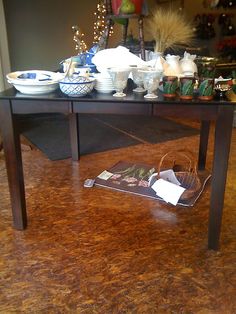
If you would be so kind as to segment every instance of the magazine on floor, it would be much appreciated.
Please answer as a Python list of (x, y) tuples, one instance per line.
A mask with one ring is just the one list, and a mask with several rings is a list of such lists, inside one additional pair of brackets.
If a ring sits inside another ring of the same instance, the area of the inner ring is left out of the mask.
[[(155, 199), (159, 200), (164, 202), (163, 198), (159, 197), (156, 193), (151, 187), (149, 183), (149, 178), (158, 171), (154, 166), (145, 164), (137, 163), (132, 163), (124, 161), (120, 161), (108, 169), (103, 170), (95, 179), (95, 185), (112, 189), (124, 192), (130, 193)], [(198, 173), (201, 183), (201, 188), (190, 198), (186, 200), (182, 200), (180, 199), (177, 203), (177, 205), (188, 206), (193, 206), (202, 193), (204, 189), (207, 182), (211, 176), (208, 171), (201, 171)]]

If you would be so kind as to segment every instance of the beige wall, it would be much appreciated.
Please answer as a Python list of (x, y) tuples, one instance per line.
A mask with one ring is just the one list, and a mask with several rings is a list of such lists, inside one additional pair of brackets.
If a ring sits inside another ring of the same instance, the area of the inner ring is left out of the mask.
[(9, 46), (12, 70), (27, 69), (57, 69), (59, 61), (71, 55), (75, 54), (72, 30), (71, 29), (72, 25), (78, 24), (86, 35), (87, 42), (91, 45), (93, 29), (93, 13), (96, 7), (97, 0), (76, 0), (78, 1), (69, 0), (4, 0), (4, 4), (9, 42)]
[(0, 91), (2, 91), (8, 87), (9, 87), (9, 84), (7, 83), (5, 78), (6, 74), (10, 72), (10, 63), (8, 49), (7, 35), (6, 31), (5, 18), (2, 0), (0, 0)]
[[(93, 39), (93, 33), (94, 13), (98, 0), (3, 0), (5, 11), (9, 44), (9, 48), (12, 70), (39, 69), (57, 70), (60, 61), (72, 55), (76, 54), (71, 27), (76, 24), (80, 27), (85, 34), (85, 40), (90, 47)], [(191, 20), (197, 13), (206, 13), (202, 7), (202, 1), (195, 1), (185, 0), (185, 11)], [(110, 47), (117, 45), (121, 37), (121, 25), (116, 25), (114, 34), (108, 43)], [(136, 21), (131, 21), (129, 29), (137, 38), (137, 25)], [(156, 4), (156, 0), (147, 0), (149, 5), (150, 12)], [(202, 43), (211, 46), (211, 42), (207, 41)], [(145, 39), (150, 41), (150, 39), (145, 33)], [(173, 2), (178, 6), (178, 1)]]
[[(9, 48), (12, 70), (41, 69), (49, 69), (53, 70), (57, 69), (60, 61), (72, 55), (76, 54), (71, 27), (77, 24), (85, 34), (85, 41), (90, 47), (93, 40), (93, 32), (94, 14), (98, 1), (96, 0), (3, 0), (7, 25)], [(121, 39), (121, 26), (116, 23), (114, 33), (109, 42), (109, 47), (114, 47)], [(137, 36), (137, 21), (131, 21), (129, 30), (135, 36)], [(148, 0), (151, 7), (156, 0)]]

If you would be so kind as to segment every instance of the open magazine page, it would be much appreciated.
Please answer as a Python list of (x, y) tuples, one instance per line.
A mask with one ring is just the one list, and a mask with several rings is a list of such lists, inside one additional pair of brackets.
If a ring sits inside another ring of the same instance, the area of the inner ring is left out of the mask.
[[(96, 177), (95, 181), (95, 185), (101, 186), (117, 190), (151, 198), (164, 201), (159, 197), (158, 197), (153, 189), (148, 185), (148, 181), (150, 176), (157, 171), (155, 167), (151, 165), (136, 163), (131, 163), (123, 161), (120, 161), (112, 167), (103, 171), (103, 172)], [(204, 189), (206, 183), (210, 177), (210, 174), (206, 171), (198, 173), (201, 181), (201, 189), (191, 198), (183, 201), (179, 201), (177, 205), (189, 206), (193, 206), (196, 201), (199, 197)]]

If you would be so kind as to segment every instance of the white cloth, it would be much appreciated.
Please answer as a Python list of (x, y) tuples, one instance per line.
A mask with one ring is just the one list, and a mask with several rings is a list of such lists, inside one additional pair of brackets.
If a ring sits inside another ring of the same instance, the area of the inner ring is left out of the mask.
[(96, 53), (94, 57), (93, 56), (92, 61), (96, 66), (98, 71), (102, 73), (107, 71), (107, 68), (114, 67), (123, 67), (121, 68), (127, 67), (131, 65), (144, 66), (146, 65), (146, 62), (134, 54), (129, 51), (128, 49), (122, 46), (119, 46), (115, 48), (110, 48), (102, 50)]

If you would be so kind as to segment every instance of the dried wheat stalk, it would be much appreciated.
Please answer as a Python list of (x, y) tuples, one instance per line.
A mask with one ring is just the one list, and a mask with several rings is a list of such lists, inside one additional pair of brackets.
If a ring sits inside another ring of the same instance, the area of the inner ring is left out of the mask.
[(148, 30), (155, 41), (156, 42), (155, 49), (156, 52), (164, 52), (168, 48), (173, 48), (179, 45), (187, 45), (191, 43), (194, 36), (193, 26), (186, 19), (182, 14), (176, 11), (170, 9), (164, 10), (166, 9), (159, 9), (159, 7), (147, 21), (148, 25)]

